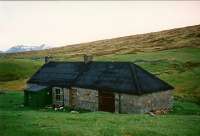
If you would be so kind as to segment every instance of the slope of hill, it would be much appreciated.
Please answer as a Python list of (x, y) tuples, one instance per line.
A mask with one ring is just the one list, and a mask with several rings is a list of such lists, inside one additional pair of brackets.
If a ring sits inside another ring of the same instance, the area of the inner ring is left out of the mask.
[(84, 54), (91, 54), (95, 56), (100, 56), (114, 54), (130, 54), (138, 52), (143, 52), (156, 51), (170, 49), (185, 47), (200, 47), (200, 25), (195, 25), (197, 26), (191, 26), (187, 27), (168, 30), (157, 32), (155, 32), (144, 34), (135, 35), (103, 40), (86, 43), (78, 44), (74, 45), (70, 45), (62, 47), (49, 49), (41, 51), (32, 51), (20, 53), (5, 54), (3, 55), (7, 57), (18, 58), (33, 58), (38, 57), (40, 58), (48, 55), (52, 56), (56, 58), (70, 58), (79, 57), (83, 55)]
[[(2, 74), (0, 74), (1, 77), (0, 82), (0, 89), (4, 89), (19, 90), (23, 89), (25, 84), (25, 80), (31, 76), (42, 64), (43, 62), (35, 60), (49, 54), (53, 56), (62, 60), (81, 60), (80, 56), (87, 51), (95, 55), (95, 59), (99, 61), (130, 61), (134, 62), (149, 71), (171, 84), (175, 87), (174, 96), (190, 99), (200, 103), (200, 89), (199, 85), (200, 77), (200, 32), (200, 25), (183, 28), (147, 34), (124, 37), (114, 39), (98, 41), (94, 42), (62, 47), (41, 51), (18, 53), (4, 54), (6, 58), (0, 60), (0, 70)], [(140, 43), (140, 46), (137, 46), (133, 43)], [(37, 69), (35, 66), (35, 62), (38, 62)], [(16, 58), (24, 58), (17, 61)], [(165, 42), (170, 40), (172, 42)], [(28, 60), (30, 63), (26, 64)], [(25, 65), (31, 65), (29, 67)], [(17, 66), (15, 69), (15, 64)]]
[(37, 71), (37, 69), (43, 64), (39, 61), (35, 62), (36, 61), (24, 60), (6, 59), (0, 59), (0, 90), (4, 89), (15, 90), (23, 90), (24, 86), (25, 88), (25, 83), (28, 78), (35, 72)]
[[(122, 55), (116, 54), (96, 57), (95, 59), (99, 61), (129, 61), (134, 62), (150, 72), (156, 75), (162, 79), (169, 83), (175, 87), (174, 96), (194, 101), (200, 104), (200, 89), (199, 85), (200, 77), (200, 48), (192, 48), (186, 47), (188, 48), (182, 48), (165, 50), (161, 51), (151, 52), (143, 52), (132, 54), (124, 54)], [(13, 90), (23, 90), (25, 85), (25, 81), (45, 62), (25, 59), (0, 59), (0, 89)], [(73, 60), (80, 60), (80, 58), (76, 58)]]
[(24, 79), (28, 78), (41, 66), (39, 62), (33, 62), (26, 60), (13, 60), (5, 59), (1, 59), (0, 62), (0, 82), (4, 82), (16, 80), (20, 79)]

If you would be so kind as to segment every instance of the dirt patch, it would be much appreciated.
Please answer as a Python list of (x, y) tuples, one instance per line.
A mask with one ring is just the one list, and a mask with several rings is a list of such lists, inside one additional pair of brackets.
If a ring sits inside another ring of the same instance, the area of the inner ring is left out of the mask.
[(184, 62), (184, 66), (189, 69), (196, 67), (199, 67), (200, 66), (200, 62), (193, 62), (189, 61), (185, 63)]

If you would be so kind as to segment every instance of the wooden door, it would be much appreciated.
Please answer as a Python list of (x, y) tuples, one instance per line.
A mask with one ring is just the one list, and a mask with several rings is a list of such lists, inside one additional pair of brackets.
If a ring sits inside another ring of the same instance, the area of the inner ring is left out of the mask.
[(99, 91), (99, 109), (100, 111), (115, 112), (115, 97), (114, 93), (110, 92)]

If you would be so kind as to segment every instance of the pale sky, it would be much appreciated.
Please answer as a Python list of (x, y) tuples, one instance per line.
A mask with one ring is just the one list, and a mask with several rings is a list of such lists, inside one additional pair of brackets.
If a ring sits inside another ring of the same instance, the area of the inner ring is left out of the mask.
[(4, 2), (6, 1), (0, 1), (0, 50), (6, 50), (12, 46), (23, 44), (24, 45), (37, 45), (46, 44), (52, 46), (62, 46), (70, 44), (93, 41), (97, 40), (144, 33), (180, 27), (200, 24), (200, 1), (148, 1), (124, 1), (126, 2), (114, 1), (109, 2), (101, 1), (81, 1), (74, 1), (76, 2), (68, 1), (57, 2), (55, 1), (47, 1), (41, 2), (37, 1), (33, 2), (33, 1), (26, 2), (20, 1), (16, 2), (12, 1)]

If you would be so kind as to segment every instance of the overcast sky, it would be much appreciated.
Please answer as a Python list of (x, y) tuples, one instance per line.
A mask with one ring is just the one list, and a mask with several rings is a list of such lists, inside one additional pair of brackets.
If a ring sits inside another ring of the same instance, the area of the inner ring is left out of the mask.
[(96, 40), (143, 33), (168, 29), (192, 25), (200, 24), (200, 1), (192, 1), (194, 2), (186, 1), (156, 1), (150, 2), (144, 1), (140, 2), (136, 1), (131, 1), (121, 2), (117, 1), (107, 2), (103, 1), (99, 2), (85, 1), (67, 2), (69, 1), (61, 2), (52, 1), (38, 2), (40, 1), (32, 2), (14, 2), (12, 1), (8, 2), (0, 1), (0, 50), (4, 50), (4, 51), (12, 46), (23, 44), (24, 45), (37, 45), (46, 44), (52, 46), (63, 46), (69, 44), (92, 41)]

